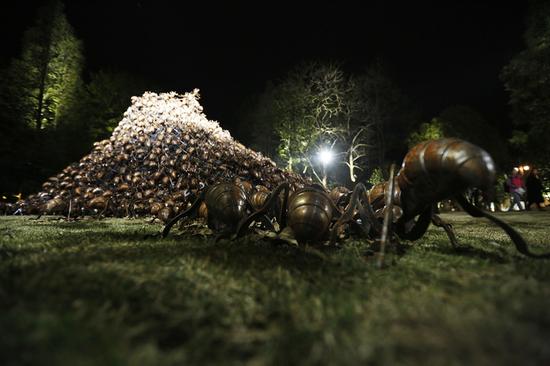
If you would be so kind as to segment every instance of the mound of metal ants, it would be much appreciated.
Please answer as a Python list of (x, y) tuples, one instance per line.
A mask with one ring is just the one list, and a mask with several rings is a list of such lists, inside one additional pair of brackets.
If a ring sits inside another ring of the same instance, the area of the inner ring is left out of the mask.
[(279, 169), (272, 160), (244, 146), (232, 138), (228, 131), (222, 129), (217, 122), (206, 119), (199, 101), (198, 89), (180, 96), (174, 92), (158, 94), (146, 91), (141, 97), (132, 97), (132, 103), (109, 139), (95, 143), (93, 151), (55, 176), (50, 177), (42, 186), (42, 191), (19, 202), (7, 211), (25, 214), (53, 214), (74, 217), (89, 215), (124, 217), (152, 215), (166, 221), (186, 208), (205, 186), (222, 181), (229, 181), (246, 185), (261, 185), (264, 190), (274, 189), (280, 183), (287, 182), (296, 187), (310, 183), (309, 179)]
[(455, 199), (467, 213), (475, 217), (485, 217), (504, 230), (511, 239), (520, 253), (533, 258), (550, 258), (550, 253), (536, 254), (531, 252), (522, 236), (507, 223), (474, 206), (466, 200), (463, 194), (468, 188), (490, 189), (495, 179), (495, 166), (489, 154), (479, 147), (460, 139), (442, 139), (422, 143), (412, 148), (405, 157), (399, 172), (395, 174), (395, 166), (391, 167), (389, 180), (374, 186), (369, 190), (361, 183), (357, 184), (352, 191), (340, 187), (328, 192), (322, 186), (312, 185), (296, 189), (286, 181), (270, 192), (265, 189), (256, 190), (250, 185), (221, 182), (205, 188), (190, 207), (170, 220), (164, 228), (162, 235), (167, 237), (173, 225), (184, 218), (197, 217), (207, 218), (207, 226), (221, 238), (239, 238), (254, 229), (267, 230), (275, 233), (277, 237), (286, 231), (300, 244), (320, 245), (336, 243), (340, 238), (352, 233), (379, 243), (379, 264), (383, 263), (384, 252), (388, 243), (397, 244), (399, 239), (416, 240), (422, 237), (431, 223), (445, 230), (452, 245), (457, 248), (458, 244), (451, 225), (445, 222), (433, 211), (434, 203), (446, 199)]

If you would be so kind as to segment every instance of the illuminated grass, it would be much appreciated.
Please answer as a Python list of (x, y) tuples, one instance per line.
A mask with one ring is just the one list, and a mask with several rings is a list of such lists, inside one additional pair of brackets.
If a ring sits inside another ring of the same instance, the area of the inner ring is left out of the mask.
[[(427, 236), (413, 244), (406, 243), (406, 253), (401, 256), (390, 256), (388, 269), (378, 270), (364, 255), (367, 245), (358, 241), (345, 243), (341, 249), (326, 251), (326, 258), (285, 245), (276, 245), (269, 241), (246, 238), (238, 242), (216, 241), (199, 237), (182, 237), (175, 229), (168, 239), (145, 238), (162, 228), (139, 220), (110, 219), (98, 221), (90, 219), (73, 223), (44, 218), (35, 222), (26, 217), (0, 217), (0, 364), (89, 365), (254, 364), (328, 364), (485, 365), (549, 364), (550, 357), (550, 260), (535, 260), (522, 257), (499, 229), (484, 221), (457, 214), (444, 215), (453, 222), (460, 242), (466, 247), (457, 253), (452, 249), (443, 231), (432, 227)], [(550, 212), (501, 215), (523, 233), (535, 252), (550, 251)]]

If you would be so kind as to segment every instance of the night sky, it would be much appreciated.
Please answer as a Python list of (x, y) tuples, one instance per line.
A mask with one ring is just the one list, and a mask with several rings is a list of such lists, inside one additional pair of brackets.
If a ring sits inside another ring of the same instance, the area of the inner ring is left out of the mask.
[[(437, 115), (448, 106), (465, 103), (479, 110), (488, 121), (505, 132), (509, 127), (507, 96), (499, 79), (500, 70), (512, 57), (524, 48), (522, 36), (525, 29), (526, 1), (496, 2), (492, 5), (470, 0), (453, 2), (371, 2), (367, 5), (356, 2), (316, 2), (313, 8), (303, 9), (303, 3), (257, 2), (253, 6), (235, 2), (227, 2), (223, 5), (202, 1), (200, 5), (182, 2), (175, 6), (171, 1), (67, 1), (66, 10), (69, 21), (84, 44), (87, 71), (106, 69), (124, 71), (150, 79), (164, 91), (174, 90), (182, 93), (199, 87), (207, 116), (220, 121), (223, 127), (234, 130), (237, 123), (236, 116), (244, 101), (263, 90), (267, 81), (279, 79), (291, 68), (302, 61), (313, 60), (341, 61), (348, 71), (361, 72), (374, 60), (380, 60), (390, 76), (419, 107), (427, 120)], [(3, 50), (0, 56), (0, 66), (5, 66), (11, 57), (18, 54), (22, 32), (32, 23), (35, 10), (41, 1), (27, 1), (0, 5), (0, 29), (3, 39)]]

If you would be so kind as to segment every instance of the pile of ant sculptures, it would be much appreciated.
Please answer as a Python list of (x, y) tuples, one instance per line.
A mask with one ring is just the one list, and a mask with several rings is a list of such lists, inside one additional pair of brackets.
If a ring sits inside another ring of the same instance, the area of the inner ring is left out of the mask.
[(443, 221), (434, 211), (434, 204), (442, 200), (452, 198), (456, 200), (469, 215), (476, 217), (485, 217), (503, 229), (509, 236), (520, 253), (533, 258), (550, 258), (550, 253), (536, 254), (530, 252), (525, 241), (519, 233), (503, 221), (469, 203), (462, 194), (470, 187), (489, 189), (495, 180), (495, 166), (489, 154), (479, 147), (463, 140), (452, 138), (428, 141), (417, 145), (408, 152), (398, 173), (394, 175), (395, 167), (391, 167), (389, 180), (374, 186), (369, 190), (359, 182), (350, 193), (340, 189), (327, 192), (322, 186), (314, 185), (290, 191), (292, 187), (284, 182), (269, 194), (265, 189), (254, 190), (248, 182), (248, 190), (244, 183), (218, 183), (204, 191), (190, 208), (172, 219), (163, 230), (163, 236), (167, 235), (174, 224), (185, 216), (199, 215), (199, 207), (207, 208), (208, 226), (220, 236), (238, 238), (245, 234), (252, 223), (258, 223), (268, 230), (275, 230), (273, 222), (278, 224), (277, 233), (289, 228), (298, 244), (318, 245), (327, 242), (334, 245), (345, 226), (353, 227), (364, 236), (380, 242), (379, 264), (382, 265), (386, 244), (398, 238), (413, 241), (422, 237), (431, 223), (445, 230), (453, 246), (458, 244), (451, 225)]

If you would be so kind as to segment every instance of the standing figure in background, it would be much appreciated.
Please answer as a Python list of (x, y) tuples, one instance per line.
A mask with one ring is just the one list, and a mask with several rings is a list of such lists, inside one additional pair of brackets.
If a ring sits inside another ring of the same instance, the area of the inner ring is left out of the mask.
[(483, 189), (481, 193), (484, 206), (485, 209), (491, 211), (491, 212), (495, 212), (496, 192), (495, 186), (493, 186), (489, 188), (484, 190)]
[(525, 186), (522, 178), (517, 169), (515, 168), (512, 173), (512, 175), (510, 178), (510, 192), (512, 199), (512, 210), (515, 204), (521, 212), (524, 209), (521, 203), (522, 197), (525, 193)]
[(526, 182), (527, 197), (526, 202), (526, 209), (529, 210), (531, 205), (534, 203), (540, 211), (544, 209), (540, 206), (544, 201), (542, 194), (543, 187), (542, 182), (538, 174), (538, 170), (535, 168), (531, 170), (531, 171), (527, 177)]

